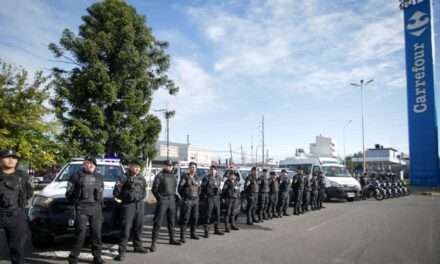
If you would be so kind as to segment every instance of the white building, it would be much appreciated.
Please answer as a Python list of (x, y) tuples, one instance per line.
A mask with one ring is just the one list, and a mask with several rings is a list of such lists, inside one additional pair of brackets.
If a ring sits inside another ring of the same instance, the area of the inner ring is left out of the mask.
[(336, 150), (336, 145), (334, 140), (330, 137), (325, 137), (321, 135), (315, 137), (315, 142), (310, 144), (310, 154), (314, 156), (321, 157), (337, 157)]
[[(207, 164), (207, 165), (211, 164), (211, 153), (209, 150), (193, 146), (189, 144), (170, 142), (169, 145), (169, 159), (173, 161), (193, 161), (199, 164)], [(167, 159), (167, 145), (166, 141), (158, 141), (155, 147), (158, 155), (156, 156), (155, 160), (162, 161)]]
[[(398, 169), (407, 165), (404, 154), (400, 153), (394, 148), (384, 148), (382, 145), (376, 144), (374, 148), (367, 149), (365, 153), (366, 159), (366, 164), (367, 170), (378, 171), (382, 171), (390, 169), (393, 170), (396, 168)], [(352, 158), (352, 162), (357, 163), (363, 163), (363, 156), (356, 156)]]

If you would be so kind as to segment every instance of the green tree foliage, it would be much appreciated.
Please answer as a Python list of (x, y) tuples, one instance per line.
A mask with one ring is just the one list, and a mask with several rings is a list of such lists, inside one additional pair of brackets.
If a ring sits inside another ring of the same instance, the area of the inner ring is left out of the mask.
[(57, 128), (56, 123), (47, 121), (50, 110), (47, 106), (48, 100), (50, 95), (45, 84), (47, 79), (41, 72), (37, 72), (32, 83), (28, 83), (28, 74), (26, 70), (22, 69), (18, 69), (7, 63), (0, 60), (0, 149), (8, 148), (12, 148), (17, 150), (21, 157), (31, 163), (33, 168), (39, 170), (56, 163), (56, 159), (58, 150), (54, 138), (54, 134)]
[(153, 92), (161, 88), (167, 89), (171, 95), (177, 93), (178, 89), (168, 76), (169, 58), (165, 51), (169, 44), (155, 39), (150, 28), (146, 27), (146, 18), (138, 14), (135, 9), (123, 1), (117, 0), (108, 0), (91, 5), (87, 10), (88, 14), (82, 17), (83, 24), (79, 28), (77, 37), (72, 31), (65, 29), (58, 45), (51, 43), (49, 47), (56, 57), (72, 66), (68, 69), (53, 68), (55, 97), (52, 101), (57, 116), (63, 125), (62, 140), (74, 150), (79, 150), (80, 154), (90, 153), (103, 154), (118, 153), (125, 158), (140, 157), (151, 157), (155, 154), (154, 145), (158, 138), (161, 128), (160, 120), (149, 113)]

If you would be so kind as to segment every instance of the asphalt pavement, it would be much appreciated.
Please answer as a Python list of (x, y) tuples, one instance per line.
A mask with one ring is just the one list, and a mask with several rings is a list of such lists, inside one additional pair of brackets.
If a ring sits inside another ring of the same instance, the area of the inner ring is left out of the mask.
[[(319, 211), (313, 211), (301, 216), (289, 216), (250, 226), (244, 225), (245, 218), (240, 219), (241, 230), (222, 236), (211, 235), (209, 239), (194, 240), (188, 239), (184, 246), (172, 246), (167, 244), (168, 240), (166, 228), (162, 228), (161, 237), (156, 252), (143, 255), (133, 253), (130, 246), (125, 263), (140, 263), (183, 264), (190, 263), (229, 264), (243, 264), (292, 263), (307, 264), (311, 263), (348, 264), (358, 263), (367, 264), (436, 264), (440, 263), (440, 196), (411, 196), (402, 198), (385, 200), (381, 202), (373, 200), (354, 202), (333, 202), (325, 204), (326, 208)], [(71, 239), (60, 239), (54, 248), (39, 250), (30, 253), (26, 263), (66, 263), (66, 258), (69, 253)], [(118, 263), (111, 259), (117, 254), (117, 246), (107, 242), (104, 246), (104, 258), (107, 263)], [(144, 230), (145, 246), (149, 246), (151, 239), (151, 224), (149, 220)], [(92, 257), (89, 249), (85, 248), (80, 257), (85, 263), (91, 263)], [(0, 250), (0, 263), (8, 263), (5, 247), (1, 246)], [(0, 244), (5, 245), (5, 241), (1, 237)], [(203, 234), (201, 228), (198, 233)]]

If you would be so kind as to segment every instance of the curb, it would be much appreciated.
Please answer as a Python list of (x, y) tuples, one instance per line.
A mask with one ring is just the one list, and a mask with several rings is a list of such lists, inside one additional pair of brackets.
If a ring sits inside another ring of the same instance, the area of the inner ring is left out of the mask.
[(416, 194), (419, 194), (417, 195), (432, 196), (439, 196), (440, 198), (440, 192), (420, 192)]

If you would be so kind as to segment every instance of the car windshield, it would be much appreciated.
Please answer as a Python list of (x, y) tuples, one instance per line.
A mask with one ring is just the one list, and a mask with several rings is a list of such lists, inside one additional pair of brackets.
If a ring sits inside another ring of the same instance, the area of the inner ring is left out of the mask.
[(351, 177), (351, 176), (347, 169), (343, 167), (335, 166), (323, 166), (322, 168), (325, 174), (325, 176), (332, 177)]
[[(98, 164), (97, 168), (97, 172), (104, 176), (104, 181), (113, 182), (115, 182), (125, 176), (124, 175), (122, 169), (119, 165), (108, 165)], [(69, 180), (70, 176), (82, 169), (82, 164), (68, 164), (63, 170), (60, 174), (56, 181), (65, 181)]]

